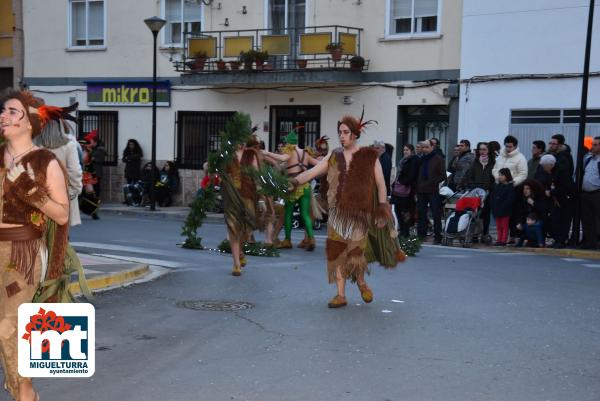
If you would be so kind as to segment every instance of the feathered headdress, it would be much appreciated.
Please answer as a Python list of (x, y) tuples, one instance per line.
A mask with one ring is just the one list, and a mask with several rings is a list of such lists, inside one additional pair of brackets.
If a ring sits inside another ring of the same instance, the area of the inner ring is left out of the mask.
[(66, 107), (61, 107), (46, 105), (42, 105), (37, 108), (29, 106), (29, 114), (38, 114), (40, 120), (43, 128), (49, 121), (54, 120), (68, 120), (72, 121), (76, 123), (77, 119), (70, 114), (76, 110), (78, 106), (78, 102)]
[(347, 115), (342, 118), (338, 123), (338, 131), (341, 124), (347, 125), (352, 133), (359, 137), (364, 130), (366, 126), (373, 123), (378, 124), (377, 120), (370, 120), (364, 121), (364, 117), (365, 111), (364, 104), (362, 112), (360, 119), (356, 119), (355, 117)]
[(321, 137), (315, 141), (315, 146), (317, 150), (321, 149), (322, 150), (328, 150), (329, 148), (328, 140), (329, 140), (328, 136), (325, 136)]

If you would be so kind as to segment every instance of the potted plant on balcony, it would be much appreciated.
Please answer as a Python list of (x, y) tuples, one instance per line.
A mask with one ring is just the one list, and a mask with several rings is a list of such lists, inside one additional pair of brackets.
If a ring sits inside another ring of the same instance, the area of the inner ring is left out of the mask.
[(351, 70), (357, 71), (361, 71), (363, 68), (365, 64), (365, 60), (363, 57), (356, 55), (358, 56), (353, 56), (350, 60), (350, 66)]
[(330, 52), (333, 61), (336, 62), (340, 61), (343, 53), (343, 43), (341, 42), (331, 42), (326, 46), (326, 50)]
[(216, 62), (216, 63), (218, 71), (225, 71), (227, 69), (226, 62), (224, 60), (220, 59)]
[(255, 57), (256, 67), (258, 70), (262, 70), (265, 62), (268, 58), (269, 56), (268, 51), (256, 51), (255, 53)]
[(307, 66), (307, 61), (309, 60), (303, 59), (297, 59), (296, 62), (298, 66), (298, 68), (303, 69), (305, 69)]
[(239, 70), (241, 64), (239, 60), (229, 61), (230, 68), (232, 71), (236, 71)]
[(254, 61), (256, 60), (256, 53), (258, 53), (254, 50), (252, 49), (245, 52), (241, 52), (240, 55), (240, 60), (244, 65), (244, 69), (247, 70), (252, 70)]
[(194, 54), (194, 61), (193, 66), (192, 68), (197, 71), (203, 71), (205, 67), (206, 61), (208, 57), (206, 52), (204, 51), (199, 51)]

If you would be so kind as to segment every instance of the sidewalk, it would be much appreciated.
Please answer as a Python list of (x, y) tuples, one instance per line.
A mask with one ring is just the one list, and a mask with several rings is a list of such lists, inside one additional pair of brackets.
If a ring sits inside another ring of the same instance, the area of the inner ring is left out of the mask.
[[(114, 288), (140, 281), (145, 281), (160, 276), (168, 271), (165, 269), (152, 268), (146, 264), (134, 263), (80, 253), (77, 253), (83, 266), (88, 285), (92, 292)], [(73, 274), (72, 281), (70, 286), (71, 292), (77, 295), (80, 291), (77, 274)]]
[[(104, 203), (100, 205), (100, 216), (105, 213), (112, 214), (143, 217), (155, 217), (179, 220), (183, 221), (188, 216), (190, 209), (189, 207), (181, 207), (177, 206), (167, 207), (162, 207), (156, 206), (156, 211), (150, 211), (149, 207), (138, 207), (128, 206), (124, 204)], [(207, 217), (205, 220), (206, 223), (224, 223), (223, 214), (213, 213), (208, 213)]]

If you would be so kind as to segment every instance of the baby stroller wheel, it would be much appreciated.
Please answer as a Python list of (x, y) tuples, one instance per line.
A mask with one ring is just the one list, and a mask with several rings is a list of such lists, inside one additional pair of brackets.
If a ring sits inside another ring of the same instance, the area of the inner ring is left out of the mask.
[(299, 219), (295, 218), (294, 218), (292, 222), (292, 227), (293, 229), (297, 229), (300, 228), (300, 223)]
[(313, 223), (313, 228), (316, 230), (320, 230), (322, 226), (322, 221), (319, 219), (315, 219)]

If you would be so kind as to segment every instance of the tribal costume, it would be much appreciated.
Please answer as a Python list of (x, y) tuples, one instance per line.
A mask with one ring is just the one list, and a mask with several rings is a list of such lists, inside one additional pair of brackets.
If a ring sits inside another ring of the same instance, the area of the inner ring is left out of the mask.
[[(0, 355), (5, 378), (5, 386), (16, 400), (19, 396), (19, 385), (32, 380), (18, 375), (17, 338), (17, 311), (20, 304), (32, 302), (35, 296), (37, 302), (59, 302), (65, 299), (64, 295), (70, 279), (70, 272), (65, 275), (65, 258), (71, 258), (72, 254), (68, 248), (68, 223), (60, 225), (50, 219), (40, 210), (49, 200), (46, 176), (49, 164), (57, 159), (53, 153), (45, 149), (31, 150), (16, 164), (4, 161), (6, 145), (0, 145), (0, 217), (2, 223), (16, 226), (0, 228)], [(13, 92), (6, 100), (16, 99), (24, 106), (31, 125), (32, 136), (38, 135), (45, 124), (52, 119), (66, 118), (64, 114), (73, 110), (68, 108), (63, 109), (44, 105), (40, 99), (34, 98), (29, 92)], [(62, 168), (64, 177), (68, 176)]]
[[(291, 246), (291, 237), (293, 218), (293, 214), (296, 203), (299, 203), (300, 215), (306, 232), (307, 240), (303, 247), (309, 251), (314, 250), (314, 245), (313, 220), (311, 216), (311, 210), (312, 190), (309, 182), (298, 186), (292, 195), (285, 201), (285, 218), (284, 222), (285, 238), (285, 242)], [(297, 147), (298, 139), (296, 132), (293, 129), (285, 138), (287, 144), (284, 148), (284, 153), (292, 154), (296, 154), (298, 162), (295, 164), (286, 166), (287, 170), (293, 169), (299, 167), (300, 171), (293, 173), (288, 173), (288, 178), (294, 178), (306, 170), (307, 166), (305, 163), (307, 152)]]

